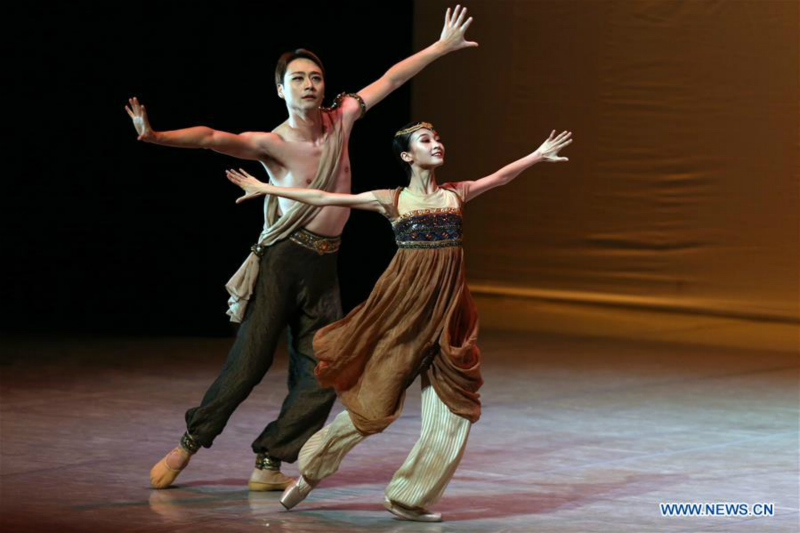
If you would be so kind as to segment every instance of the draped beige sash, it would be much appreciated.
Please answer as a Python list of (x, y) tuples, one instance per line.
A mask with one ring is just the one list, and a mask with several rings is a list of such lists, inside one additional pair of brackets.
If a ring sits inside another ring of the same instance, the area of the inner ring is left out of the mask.
[[(254, 252), (260, 247), (265, 247), (287, 238), (296, 231), (302, 228), (314, 218), (321, 208), (297, 202), (278, 218), (278, 196), (266, 195), (265, 200), (265, 225), (257, 244), (241, 266), (225, 286), (230, 295), (228, 302), (229, 308), (227, 312), (232, 322), (241, 322), (245, 314), (246, 307), (253, 293), (259, 273), (259, 256)], [(330, 123), (330, 130), (325, 139), (317, 173), (309, 187), (330, 192), (334, 185), (344, 145), (344, 135), (340, 113), (323, 109), (323, 120), (327, 119)]]

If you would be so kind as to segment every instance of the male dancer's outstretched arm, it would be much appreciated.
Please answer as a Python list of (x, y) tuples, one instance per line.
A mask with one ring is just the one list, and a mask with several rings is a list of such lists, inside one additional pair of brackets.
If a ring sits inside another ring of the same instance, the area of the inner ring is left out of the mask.
[(212, 150), (241, 159), (250, 160), (261, 160), (270, 156), (269, 148), (271, 143), (278, 139), (276, 134), (267, 132), (246, 132), (238, 134), (217, 130), (204, 126), (199, 126), (169, 131), (156, 131), (152, 129), (147, 112), (144, 104), (140, 104), (137, 97), (129, 98), (129, 105), (124, 106), (132, 120), (138, 135), (137, 140), (160, 145), (184, 148), (203, 148)]
[[(380, 78), (358, 92), (366, 105), (368, 111), (392, 92), (400, 87), (434, 61), (449, 53), (465, 48), (477, 47), (479, 43), (465, 40), (466, 31), (473, 22), (473, 17), (466, 18), (467, 9), (457, 5), (451, 13), (450, 7), (446, 10), (444, 23), (439, 40), (426, 48), (394, 65)], [(356, 117), (360, 115), (358, 102), (347, 99), (344, 104), (346, 113)]]
[[(274, 145), (282, 140), (276, 133), (266, 132), (247, 132), (236, 134), (201, 126), (169, 131), (156, 131), (152, 129), (145, 106), (134, 96), (124, 108), (132, 120), (138, 135), (137, 140), (167, 146), (186, 148), (200, 148), (211, 149), (240, 159), (262, 161), (275, 155)], [(435, 60), (449, 53), (464, 48), (477, 47), (478, 43), (465, 40), (465, 33), (473, 21), (472, 17), (466, 18), (467, 9), (457, 5), (455, 10), (447, 9), (443, 28), (439, 40), (421, 51), (394, 65), (380, 78), (357, 93), (363, 101), (367, 110), (373, 107)], [(341, 104), (345, 120), (351, 124), (361, 116), (362, 111), (359, 103), (353, 99), (344, 99)]]

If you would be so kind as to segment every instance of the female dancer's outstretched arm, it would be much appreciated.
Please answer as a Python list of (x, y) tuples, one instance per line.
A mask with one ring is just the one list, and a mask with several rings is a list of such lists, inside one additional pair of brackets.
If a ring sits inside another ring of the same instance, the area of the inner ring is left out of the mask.
[[(244, 190), (245, 194), (237, 199), (237, 203), (267, 194), (286, 198), (315, 206), (339, 206), (384, 213), (384, 206), (371, 191), (358, 194), (332, 193), (316, 189), (281, 187), (262, 182), (242, 169), (226, 171), (229, 180)], [(493, 188), (507, 184), (523, 171), (538, 162), (557, 162), (568, 161), (568, 158), (558, 156), (558, 152), (572, 142), (571, 132), (564, 131), (556, 137), (554, 129), (549, 138), (534, 152), (502, 168), (496, 172), (479, 180), (462, 182), (468, 194), (464, 201), (468, 201)]]
[(554, 129), (547, 140), (533, 153), (505, 166), (496, 172), (478, 180), (462, 182), (467, 192), (467, 196), (464, 201), (468, 201), (489, 190), (509, 183), (523, 171), (540, 162), (559, 162), (568, 161), (568, 158), (557, 156), (560, 150), (572, 143), (571, 132), (565, 131), (555, 137)]
[(245, 194), (237, 199), (235, 203), (240, 203), (246, 200), (264, 195), (273, 195), (320, 207), (329, 206), (347, 207), (383, 213), (383, 206), (372, 192), (366, 192), (358, 194), (332, 193), (316, 189), (304, 188), (281, 187), (262, 182), (242, 169), (225, 171), (229, 180), (244, 190)]

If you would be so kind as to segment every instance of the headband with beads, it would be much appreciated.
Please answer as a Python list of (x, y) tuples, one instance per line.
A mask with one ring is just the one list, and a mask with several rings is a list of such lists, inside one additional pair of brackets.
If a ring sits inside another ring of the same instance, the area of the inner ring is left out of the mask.
[(433, 125), (427, 122), (420, 122), (410, 127), (396, 132), (394, 136), (396, 137), (408, 134), (423, 128), (426, 128), (435, 131)]

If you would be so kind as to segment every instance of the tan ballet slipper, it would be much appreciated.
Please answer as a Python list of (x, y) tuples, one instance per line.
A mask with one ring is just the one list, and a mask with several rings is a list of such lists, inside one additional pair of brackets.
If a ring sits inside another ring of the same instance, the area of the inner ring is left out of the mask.
[(248, 483), (248, 487), (250, 491), (260, 492), (271, 491), (283, 491), (296, 480), (285, 475), (279, 470), (260, 469), (256, 468), (252, 473)]
[[(150, 482), (152, 487), (156, 489), (163, 489), (168, 487), (173, 483), (180, 473), (188, 464), (191, 458), (191, 454), (179, 446), (170, 451), (166, 456), (153, 466), (150, 472)], [(178, 466), (173, 462), (170, 467), (170, 457), (177, 453), (181, 457)]]

